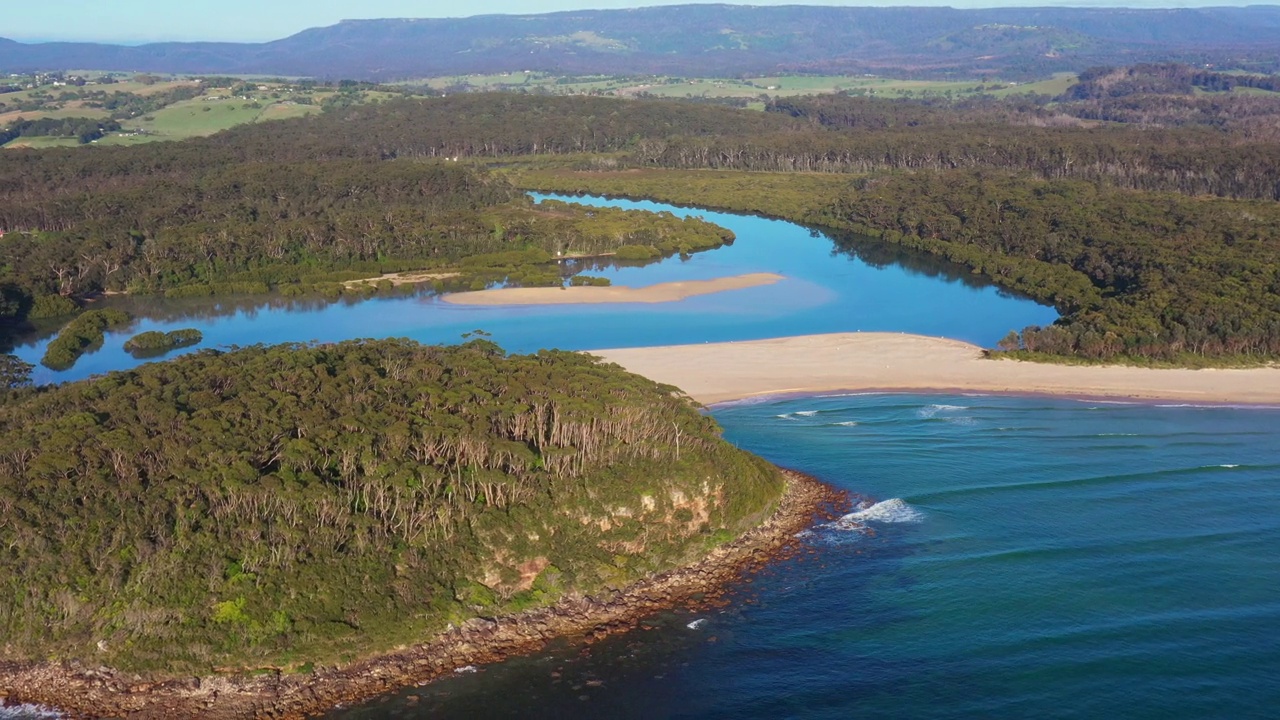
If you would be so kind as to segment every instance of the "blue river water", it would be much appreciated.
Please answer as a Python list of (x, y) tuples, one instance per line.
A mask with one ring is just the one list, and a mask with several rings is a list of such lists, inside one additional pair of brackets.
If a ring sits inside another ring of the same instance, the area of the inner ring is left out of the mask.
[(656, 630), (637, 630), (585, 648), (567, 645), (332, 713), (332, 718), (831, 718), (1274, 718), (1280, 705), (1280, 409), (1176, 407), (1007, 397), (865, 394), (811, 397), (722, 406), (713, 411), (730, 440), (781, 465), (797, 468), (866, 498), (866, 509), (840, 526), (815, 528), (804, 540), (808, 550), (738, 587), (728, 608), (703, 613), (671, 612), (648, 621)]
[[(333, 712), (332, 718), (929, 718), (1014, 717), (1273, 718), (1280, 707), (1280, 409), (1169, 406), (1003, 397), (837, 394), (726, 405), (712, 409), (730, 440), (781, 465), (804, 471), (866, 499), (860, 515), (805, 536), (805, 551), (736, 587), (727, 608), (698, 614), (675, 610), (648, 620), (649, 627), (586, 647), (567, 645)], [(748, 339), (819, 332), (889, 330), (944, 336), (990, 345), (1011, 329), (1054, 321), (1054, 310), (999, 291), (962, 271), (861, 239), (832, 237), (781, 221), (641, 203), (582, 199), (587, 202), (698, 214), (737, 233), (734, 246), (641, 268), (601, 266), (585, 270), (632, 286), (767, 271), (786, 275), (783, 283), (658, 305), (467, 308), (444, 304), (428, 293), (360, 301), (123, 301), (140, 319), (65, 373), (37, 372), (42, 383), (137, 365), (121, 346), (135, 332), (195, 327), (205, 334), (204, 347), (393, 336), (448, 343), (477, 328), (513, 352), (548, 347), (579, 349)], [(15, 352), (37, 363), (48, 337), (30, 339)]]
[[(757, 272), (776, 272), (788, 278), (778, 284), (714, 294), (673, 303), (516, 307), (468, 307), (443, 303), (433, 294), (335, 301), (246, 298), (172, 300), (141, 298), (109, 301), (139, 318), (129, 327), (109, 334), (101, 348), (82, 357), (71, 370), (56, 373), (40, 366), (34, 375), (37, 383), (71, 380), (140, 364), (122, 348), (125, 341), (137, 332), (195, 327), (205, 336), (198, 348), (285, 342), (334, 341), (366, 337), (406, 337), (429, 343), (458, 343), (462, 334), (479, 328), (492, 334), (493, 340), (514, 353), (553, 347), (576, 350), (741, 340), (838, 331), (900, 331), (956, 338), (990, 346), (1011, 329), (1054, 322), (1058, 314), (1051, 308), (1003, 292), (959, 268), (908, 255), (864, 239), (831, 237), (785, 221), (635, 202), (572, 197), (575, 202), (697, 215), (734, 231), (738, 240), (728, 247), (640, 267), (601, 266), (578, 269), (611, 279), (615, 284), (638, 286), (681, 280), (708, 279)], [(26, 361), (37, 365), (51, 336), (47, 334), (27, 339), (13, 352)]]

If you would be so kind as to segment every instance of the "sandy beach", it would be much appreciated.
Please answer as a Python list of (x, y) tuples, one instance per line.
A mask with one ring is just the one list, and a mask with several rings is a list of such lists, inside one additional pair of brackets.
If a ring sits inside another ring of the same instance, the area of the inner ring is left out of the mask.
[(1280, 405), (1280, 368), (1228, 369), (1157, 369), (1121, 366), (1070, 366), (983, 358), (981, 347), (955, 340), (894, 333), (842, 333), (726, 343), (592, 351), (596, 355), (657, 381), (678, 386), (704, 405), (769, 395), (846, 390), (957, 391), (1176, 401), (1181, 402)]
[(770, 273), (752, 273), (737, 276), (718, 278), (711, 280), (672, 282), (640, 287), (613, 286), (601, 287), (587, 286), (560, 288), (507, 288), (446, 294), (441, 298), (444, 302), (463, 305), (531, 305), (597, 303), (658, 303), (679, 301), (691, 297), (777, 283), (785, 277)]

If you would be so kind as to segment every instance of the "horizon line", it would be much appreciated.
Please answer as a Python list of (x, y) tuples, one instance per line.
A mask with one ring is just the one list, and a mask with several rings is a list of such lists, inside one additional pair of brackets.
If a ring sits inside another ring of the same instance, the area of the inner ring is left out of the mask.
[(921, 3), (861, 3), (845, 5), (810, 5), (801, 1), (791, 5), (755, 5), (749, 2), (680, 2), (668, 4), (639, 5), (626, 8), (585, 8), (534, 13), (482, 13), (467, 15), (407, 17), (345, 18), (329, 24), (310, 25), (283, 35), (255, 38), (198, 37), (187, 35), (162, 36), (108, 37), (85, 35), (54, 36), (29, 34), (0, 35), (0, 40), (8, 40), (26, 45), (66, 43), (137, 47), (155, 44), (177, 43), (264, 44), (285, 39), (310, 30), (333, 27), (347, 22), (462, 20), (486, 17), (523, 17), (583, 12), (613, 12), (704, 5), (718, 5), (759, 8), (809, 7), (826, 9), (907, 8), (949, 9), (962, 11), (1039, 9), (1046, 8), (1121, 10), (1195, 10), (1204, 9), (1280, 7), (1280, 2), (1255, 3), (1203, 2), (1185, 3), (1174, 0), (1138, 0), (1132, 4), (1112, 5), (1106, 0), (1069, 0), (1003, 5), (974, 4), (958, 6), (949, 2)]

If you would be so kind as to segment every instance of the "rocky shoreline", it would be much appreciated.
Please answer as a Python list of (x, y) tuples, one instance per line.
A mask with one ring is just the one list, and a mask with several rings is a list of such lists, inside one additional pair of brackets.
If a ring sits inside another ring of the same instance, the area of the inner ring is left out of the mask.
[(152, 683), (108, 669), (69, 665), (0, 663), (0, 703), (29, 703), (55, 707), (72, 717), (191, 718), (222, 720), (233, 718), (303, 718), (324, 712), (339, 704), (357, 702), (403, 687), (420, 684), (466, 666), (490, 663), (536, 651), (555, 638), (597, 639), (631, 629), (642, 618), (673, 606), (716, 602), (730, 582), (783, 556), (798, 544), (794, 535), (811, 525), (817, 516), (836, 516), (849, 502), (845, 494), (797, 471), (784, 471), (788, 484), (774, 514), (762, 524), (695, 563), (637, 582), (610, 597), (570, 597), (549, 607), (490, 620), (476, 618), (421, 645), (306, 675), (219, 676)]

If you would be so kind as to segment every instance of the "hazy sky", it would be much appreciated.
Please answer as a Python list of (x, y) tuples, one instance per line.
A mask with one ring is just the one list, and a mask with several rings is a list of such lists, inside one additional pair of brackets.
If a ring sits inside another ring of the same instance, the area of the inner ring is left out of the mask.
[[(497, 13), (531, 13), (588, 8), (611, 8), (679, 4), (678, 0), (471, 0), (467, 2), (444, 2), (431, 0), (0, 0), (5, 7), (0, 11), (0, 36), (20, 40), (93, 40), (127, 42), (162, 40), (215, 40), (256, 41), (277, 39), (307, 28), (332, 24), (342, 19), (402, 17), (452, 17)], [(1150, 6), (1172, 7), (1249, 4), (1247, 0), (1131, 0), (1125, 3), (1105, 0), (926, 0), (877, 1), (819, 0), (740, 0), (743, 4), (762, 5), (797, 4), (832, 5), (949, 5), (957, 7), (987, 7), (1007, 5)]]

